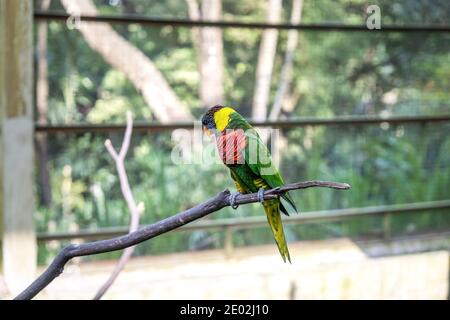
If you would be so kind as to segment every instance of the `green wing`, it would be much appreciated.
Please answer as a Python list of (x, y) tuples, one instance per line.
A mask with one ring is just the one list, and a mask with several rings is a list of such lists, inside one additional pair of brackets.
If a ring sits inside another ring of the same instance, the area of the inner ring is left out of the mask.
[[(281, 175), (278, 170), (274, 165), (271, 158), (271, 154), (255, 130), (254, 129), (252, 133), (251, 129), (247, 134), (247, 144), (251, 150), (249, 150), (252, 154), (252, 145), (254, 145), (257, 150), (256, 156), (249, 154), (249, 156), (245, 158), (247, 164), (254, 173), (259, 176), (272, 188), (284, 185), (284, 181)], [(292, 208), (297, 212), (298, 211), (292, 198), (288, 192), (282, 195), (283, 199), (287, 201)], [(280, 208), (283, 213), (288, 214), (287, 210), (286, 210), (282, 204), (280, 204)]]
[[(273, 165), (270, 153), (266, 146), (263, 142), (254, 128), (241, 116), (237, 113), (233, 113), (230, 119), (229, 128), (235, 129), (239, 128), (245, 130), (246, 140), (246, 145), (244, 158), (247, 165), (255, 176), (259, 177), (265, 181), (270, 188), (274, 188), (285, 184), (277, 168)], [(281, 196), (283, 197), (297, 213), (298, 211), (292, 198), (289, 193), (286, 193)], [(281, 203), (280, 208), (283, 213), (288, 214), (287, 211)]]

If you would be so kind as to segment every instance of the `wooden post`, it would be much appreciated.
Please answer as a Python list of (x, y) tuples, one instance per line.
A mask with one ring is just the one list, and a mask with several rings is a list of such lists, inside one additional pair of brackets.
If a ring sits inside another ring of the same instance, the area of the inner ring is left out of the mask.
[(383, 216), (383, 234), (384, 240), (388, 241), (391, 240), (392, 233), (391, 228), (391, 215), (389, 212), (385, 212)]
[(447, 285), (447, 300), (450, 300), (450, 249), (448, 252), (449, 256), (448, 263), (448, 275), (447, 280), (448, 278)]
[(0, 1), (0, 231), (2, 246), (2, 252), (1, 257), (4, 277), (9, 290), (14, 294), (25, 288), (35, 276), (36, 270), (36, 239), (33, 221), (33, 112), (32, 104), (33, 96), (32, 57), (33, 1), (29, 0)]
[(225, 226), (225, 231), (224, 248), (226, 257), (228, 257), (228, 258), (232, 256), (234, 247), (233, 244), (233, 231), (232, 227), (228, 226), (226, 228)]

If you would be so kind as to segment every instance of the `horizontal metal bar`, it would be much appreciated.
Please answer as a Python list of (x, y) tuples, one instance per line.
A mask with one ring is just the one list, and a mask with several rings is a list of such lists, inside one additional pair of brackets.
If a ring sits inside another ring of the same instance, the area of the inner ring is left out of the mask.
[[(292, 224), (305, 224), (322, 222), (339, 221), (352, 218), (381, 216), (388, 212), (391, 215), (421, 211), (429, 211), (443, 209), (450, 209), (450, 200), (437, 201), (405, 204), (403, 204), (369, 207), (307, 212), (298, 215), (286, 217), (283, 223)], [(203, 220), (186, 225), (175, 231), (187, 231), (230, 228), (234, 230), (240, 230), (264, 226), (267, 224), (266, 218), (262, 216), (251, 217), (231, 219)], [(44, 242), (55, 240), (88, 239), (94, 239), (107, 238), (127, 234), (128, 232), (128, 227), (111, 227), (98, 230), (82, 230), (77, 232), (45, 233), (41, 233), (37, 235), (37, 241)]]
[[(438, 122), (445, 122), (450, 121), (450, 115), (440, 115), (438, 116), (411, 116), (391, 117), (387, 118), (381, 117), (356, 117), (352, 116), (327, 119), (309, 118), (305, 118), (293, 120), (273, 121), (249, 121), (254, 127), (292, 128), (304, 126), (328, 126), (332, 125), (347, 126), (363, 125), (384, 123), (395, 124)], [(35, 132), (60, 133), (105, 133), (119, 131), (125, 130), (125, 125), (116, 124), (94, 125), (90, 124), (70, 125), (41, 125), (35, 124)], [(148, 123), (135, 123), (133, 129), (135, 132), (140, 131), (149, 131), (154, 132), (171, 131), (177, 129), (187, 129), (189, 130), (194, 128), (194, 122), (186, 122), (165, 124), (150, 122)]]
[[(98, 16), (84, 15), (79, 17), (80, 21), (122, 24), (130, 24), (132, 23), (150, 26), (164, 26), (168, 25), (178, 27), (207, 27), (230, 28), (272, 29), (287, 30), (295, 29), (297, 30), (320, 31), (347, 31), (406, 32), (450, 32), (450, 26), (446, 25), (382, 25), (380, 30), (370, 30), (364, 25), (349, 25), (333, 23), (307, 24), (291, 24), (287, 23), (277, 24), (250, 22), (224, 21), (196, 21), (185, 19), (177, 19), (155, 18), (138, 15), (104, 15)], [(43, 20), (66, 21), (71, 16), (66, 13), (43, 11), (36, 11), (33, 16), (37, 20)]]

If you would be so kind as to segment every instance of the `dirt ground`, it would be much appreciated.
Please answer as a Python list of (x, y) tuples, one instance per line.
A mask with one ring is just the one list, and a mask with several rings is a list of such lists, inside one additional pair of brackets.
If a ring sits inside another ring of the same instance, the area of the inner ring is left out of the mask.
[[(294, 243), (289, 244), (293, 264), (284, 264), (279, 255), (275, 245), (269, 245), (234, 249), (232, 256), (226, 256), (223, 250), (210, 250), (134, 258), (119, 277), (114, 285), (106, 295), (104, 299), (446, 299), (448, 288), (449, 251), (439, 251), (378, 258), (371, 258), (358, 246), (349, 239), (340, 239)], [(91, 299), (114, 267), (115, 261), (83, 262), (76, 261), (67, 266), (65, 272), (36, 297), (42, 299)], [(0, 275), (0, 298), (11, 298), (6, 289)]]

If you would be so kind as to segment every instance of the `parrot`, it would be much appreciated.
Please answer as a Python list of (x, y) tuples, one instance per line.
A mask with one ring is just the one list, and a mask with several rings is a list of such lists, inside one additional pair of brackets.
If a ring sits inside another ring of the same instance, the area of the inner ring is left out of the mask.
[[(280, 198), (264, 201), (264, 191), (284, 185), (284, 181), (278, 170), (273, 164), (269, 150), (256, 131), (236, 110), (231, 107), (216, 105), (207, 110), (201, 119), (203, 130), (207, 135), (215, 137), (216, 144), (222, 162), (229, 168), (231, 176), (238, 192), (230, 195), (230, 203), (233, 209), (237, 208), (235, 201), (237, 194), (258, 193), (258, 198), (264, 208), (268, 222), (283, 261), (291, 263), (290, 255), (284, 233), (280, 212), (289, 215)], [(290, 194), (286, 192), (281, 196), (297, 214), (299, 212)]]

